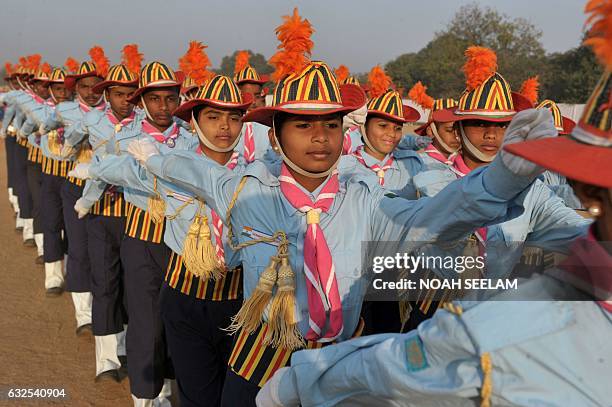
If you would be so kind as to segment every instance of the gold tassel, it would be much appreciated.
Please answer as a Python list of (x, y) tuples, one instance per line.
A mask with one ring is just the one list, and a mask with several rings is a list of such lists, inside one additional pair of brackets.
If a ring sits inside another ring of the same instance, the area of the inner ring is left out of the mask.
[(93, 153), (86, 143), (82, 143), (81, 147), (78, 152), (76, 157), (76, 161), (80, 163), (90, 163), (92, 159)]
[(184, 262), (188, 271), (198, 277), (206, 279), (212, 278), (216, 280), (222, 278), (224, 274), (224, 270), (220, 266), (216, 252), (211, 240), (211, 234), (207, 217), (198, 214), (192, 223), (184, 242), (183, 257)]
[(149, 196), (147, 204), (147, 211), (151, 218), (154, 223), (159, 224), (163, 222), (165, 217), (166, 207), (165, 202), (157, 190), (157, 177), (154, 177), (154, 187), (155, 195)]
[(263, 322), (263, 315), (268, 304), (272, 296), (273, 289), (277, 279), (277, 268), (279, 261), (278, 256), (271, 256), (269, 265), (264, 270), (260, 277), (257, 285), (251, 296), (245, 301), (237, 314), (232, 319), (232, 323), (226, 330), (233, 334), (237, 332), (241, 329), (245, 330), (249, 334), (258, 329)]
[(57, 156), (59, 156), (61, 152), (61, 147), (59, 141), (59, 135), (57, 131), (53, 130), (48, 133), (48, 146), (51, 153)]
[(269, 333), (265, 339), (265, 343), (269, 343), (274, 347), (281, 347), (285, 349), (292, 350), (305, 347), (305, 342), (298, 328), (297, 321), (295, 314), (295, 276), (293, 271), (290, 266), (287, 254), (280, 254), (281, 263), (278, 270), (277, 285), (277, 290), (271, 304), (268, 322), (270, 328)]
[(493, 384), (492, 383), (492, 364), (489, 352), (486, 352), (481, 355), (481, 366), (483, 373), (483, 379), (481, 391), (481, 407), (490, 407), (491, 403), (491, 397)]

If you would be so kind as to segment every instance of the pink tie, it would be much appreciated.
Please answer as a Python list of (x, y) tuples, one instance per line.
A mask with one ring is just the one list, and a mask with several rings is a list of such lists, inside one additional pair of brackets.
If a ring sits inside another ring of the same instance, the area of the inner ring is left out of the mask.
[(253, 124), (250, 122), (245, 124), (244, 145), (244, 156), (247, 163), (252, 163), (255, 159), (255, 145), (253, 128)]
[[(119, 121), (115, 116), (110, 109), (106, 112), (106, 115), (108, 119), (115, 127), (115, 128), (120, 130), (123, 127), (129, 124), (134, 120), (135, 116), (135, 112), (132, 112), (130, 116), (123, 119), (123, 120)], [(118, 128), (118, 125), (122, 126), (120, 127)], [(118, 130), (115, 131), (118, 132)]]
[[(299, 211), (306, 214), (307, 229), (304, 241), (304, 272), (306, 279), (310, 328), (306, 336), (307, 340), (320, 340), (331, 341), (338, 337), (343, 331), (343, 325), (342, 306), (332, 257), (322, 229), (319, 223), (320, 212), (327, 212), (331, 206), (339, 188), (338, 173), (334, 171), (323, 187), (314, 204), (309, 196), (299, 188), (297, 183), (283, 163), (279, 179), (281, 191), (290, 204)], [(329, 312), (329, 328), (323, 333), (327, 320), (327, 312)]]
[[(215, 237), (216, 253), (219, 261), (221, 265), (225, 266), (225, 257), (223, 241), (222, 237), (223, 235), (223, 221), (214, 210), (211, 209), (211, 213), (213, 225), (213, 232)], [(237, 164), (239, 155), (238, 152), (234, 151), (230, 159), (225, 166), (231, 170), (235, 168)]]
[(353, 154), (361, 164), (368, 168), (377, 174), (379, 183), (382, 187), (384, 184), (384, 179), (386, 171), (391, 168), (394, 161), (392, 153), (389, 158), (382, 167), (378, 164), (375, 164), (370, 167), (366, 164), (365, 160), (362, 155), (363, 146), (359, 146)]
[(342, 155), (347, 155), (351, 153), (352, 147), (352, 143), (350, 135), (350, 133), (358, 128), (357, 126), (352, 126), (344, 133), (343, 146)]
[(167, 141), (171, 139), (175, 139), (179, 133), (179, 129), (176, 123), (173, 123), (170, 132), (169, 136), (167, 137), (155, 127), (147, 121), (143, 119), (142, 124), (142, 130), (149, 135), (154, 138), (157, 142), (162, 143), (167, 143)]
[(437, 149), (432, 145), (434, 144), (429, 144), (424, 151), (426, 153), (431, 157), (438, 161), (448, 165), (454, 165), (455, 160), (458, 155), (457, 153), (453, 153), (446, 157)]

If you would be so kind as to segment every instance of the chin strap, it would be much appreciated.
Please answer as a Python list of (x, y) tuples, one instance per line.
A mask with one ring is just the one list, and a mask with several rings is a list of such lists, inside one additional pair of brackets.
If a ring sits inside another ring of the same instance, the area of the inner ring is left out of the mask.
[(198, 135), (198, 137), (203, 144), (210, 149), (216, 152), (223, 153), (233, 151), (238, 143), (241, 137), (237, 137), (231, 145), (225, 148), (220, 148), (216, 146), (205, 136), (193, 114), (192, 110), (191, 117), (191, 123), (193, 127)]
[(479, 150), (470, 142), (465, 133), (463, 126), (461, 122), (459, 122), (459, 128), (463, 145), (464, 145), (466, 150), (475, 158), (482, 162), (488, 163), (493, 161), (496, 155), (490, 156), (483, 153)]
[(290, 160), (285, 154), (280, 143), (279, 143), (275, 129), (275, 122), (273, 117), (272, 126), (274, 137), (275, 142), (278, 148), (278, 153), (281, 155), (282, 159), (287, 165), (289, 167), (297, 173), (303, 176), (310, 178), (325, 178), (335, 170), (341, 158), (341, 153), (335, 163), (327, 170), (323, 172), (317, 173), (313, 173), (305, 170), (301, 168)]
[(457, 149), (453, 149), (449, 146), (444, 141), (439, 134), (435, 122), (433, 122), (428, 126), (431, 130), (434, 137), (440, 145), (444, 151), (445, 152), (449, 154), (453, 154), (457, 152), (459, 150)]
[(152, 123), (154, 122), (154, 120), (150, 114), (148, 110), (145, 102), (143, 96), (140, 97), (140, 98), (143, 108), (143, 109), (148, 120)]

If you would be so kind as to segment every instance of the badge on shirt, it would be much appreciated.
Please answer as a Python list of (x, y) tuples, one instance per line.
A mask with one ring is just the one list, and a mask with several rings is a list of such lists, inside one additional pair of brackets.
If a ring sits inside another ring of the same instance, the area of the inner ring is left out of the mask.
[(409, 371), (414, 372), (422, 370), (429, 367), (425, 352), (423, 347), (423, 343), (418, 335), (414, 335), (414, 336), (406, 340), (405, 344), (406, 348), (406, 355), (407, 367)]
[[(269, 235), (259, 231), (253, 228), (248, 226), (244, 226), (241, 235), (249, 238), (253, 240), (264, 238), (272, 238), (272, 235)], [(279, 244), (280, 239), (277, 239), (277, 241), (267, 242), (263, 242), (274, 246), (278, 246)]]

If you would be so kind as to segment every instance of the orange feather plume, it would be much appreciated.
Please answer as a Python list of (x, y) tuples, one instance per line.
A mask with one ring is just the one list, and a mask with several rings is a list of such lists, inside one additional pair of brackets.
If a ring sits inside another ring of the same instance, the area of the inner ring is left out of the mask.
[(494, 51), (486, 47), (472, 46), (465, 51), (466, 61), (463, 67), (463, 69), (466, 79), (466, 85), (468, 92), (476, 88), (486, 81), (497, 69), (497, 57)]
[(42, 58), (40, 54), (34, 54), (27, 57), (27, 68), (35, 72), (39, 69), (41, 60)]
[(539, 85), (540, 87), (539, 81), (539, 77), (535, 76), (527, 79), (522, 83), (519, 93), (529, 100), (534, 106), (538, 100)]
[(236, 55), (235, 60), (235, 64), (234, 73), (236, 74), (238, 73), (248, 66), (249, 62), (250, 55), (248, 51), (244, 50), (243, 51), (239, 51)]
[(134, 44), (128, 44), (123, 47), (122, 52), (122, 63), (127, 67), (129, 71), (137, 75), (139, 73), (142, 63), (143, 58), (143, 54), (138, 51), (138, 45)]
[(96, 73), (101, 76), (106, 76), (110, 65), (109, 60), (106, 56), (103, 48), (99, 46), (93, 46), (89, 51), (89, 55), (92, 61), (96, 67)]
[(612, 0), (589, 0), (584, 8), (588, 16), (587, 20), (585, 24), (590, 26), (588, 34), (584, 44), (591, 47), (593, 51), (600, 61), (608, 70), (612, 69)]
[(283, 16), (284, 23), (276, 28), (276, 34), (279, 41), (278, 51), (270, 58), (269, 63), (275, 67), (275, 71), (272, 75), (273, 80), (277, 81), (288, 75), (298, 72), (308, 64), (312, 49), (314, 44), (311, 38), (314, 31), (310, 22), (306, 19), (302, 19), (296, 7), (291, 16)]
[(9, 62), (5, 62), (5, 69), (6, 75), (11, 75), (13, 72), (13, 67), (11, 63)]
[(18, 66), (22, 68), (27, 68), (27, 58), (25, 57), (19, 57), (19, 62)]
[(51, 74), (52, 69), (49, 63), (45, 62), (45, 64), (44, 62), (40, 68), (41, 71), (46, 74), (49, 75)]
[(421, 81), (419, 81), (409, 90), (408, 95), (409, 99), (410, 99), (421, 106), (426, 109), (431, 109), (434, 104), (434, 98), (430, 96), (426, 93), (427, 87), (423, 85)]
[(179, 58), (179, 66), (180, 70), (195, 81), (198, 86), (202, 86), (216, 74), (208, 70), (208, 67), (212, 64), (204, 50), (207, 46), (197, 41), (191, 41), (188, 50), (183, 57)]
[(370, 88), (369, 93), (370, 97), (374, 98), (378, 97), (382, 95), (391, 87), (392, 82), (391, 78), (384, 72), (384, 70), (378, 65), (371, 69), (368, 75), (368, 83)]
[(78, 61), (71, 57), (68, 57), (64, 63), (64, 65), (67, 69), (69, 73), (76, 73), (78, 70), (80, 65)]
[(336, 78), (339, 83), (342, 83), (349, 77), (350, 73), (349, 68), (344, 65), (339, 65), (337, 69), (335, 71)]

